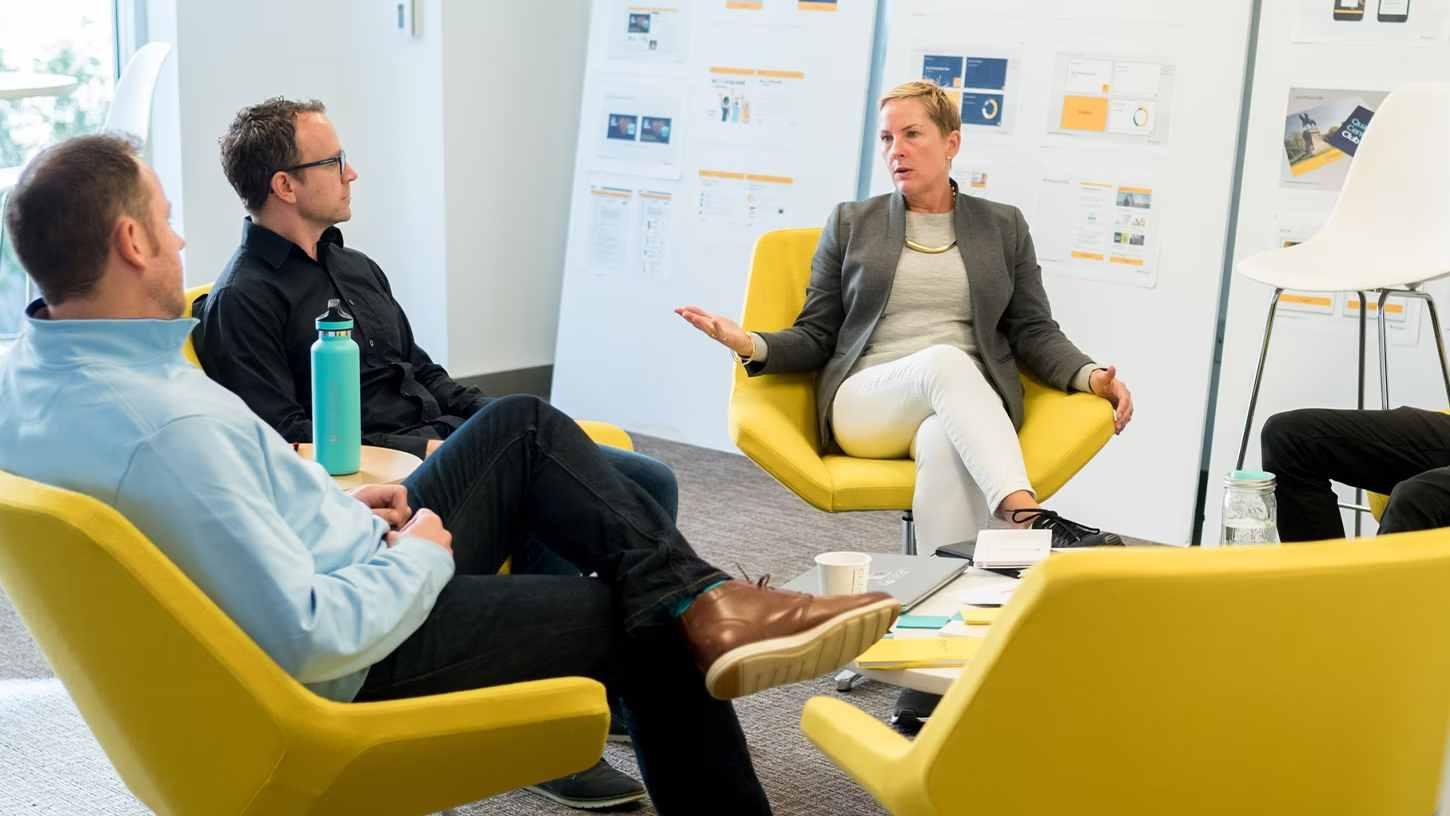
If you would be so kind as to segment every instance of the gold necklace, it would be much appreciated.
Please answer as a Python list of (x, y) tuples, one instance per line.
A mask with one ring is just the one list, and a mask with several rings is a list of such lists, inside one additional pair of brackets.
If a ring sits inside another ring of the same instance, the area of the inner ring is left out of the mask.
[(939, 254), (944, 253), (957, 246), (958, 242), (955, 238), (948, 244), (937, 247), (929, 247), (906, 238), (904, 243), (908, 248), (920, 253), (929, 254)]
[[(929, 247), (911, 240), (910, 238), (904, 238), (905, 247), (917, 252), (927, 254), (941, 254), (946, 252), (957, 246), (958, 240), (954, 238), (950, 243), (937, 247)], [(955, 204), (955, 197), (958, 193), (958, 186), (954, 179), (949, 179), (949, 183), (954, 202)]]

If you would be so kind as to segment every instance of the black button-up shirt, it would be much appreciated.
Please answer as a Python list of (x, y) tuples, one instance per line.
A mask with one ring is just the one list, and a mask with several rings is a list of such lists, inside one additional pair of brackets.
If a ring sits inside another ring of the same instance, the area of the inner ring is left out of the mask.
[(251, 409), (293, 443), (312, 441), (310, 349), (318, 336), (314, 318), (326, 311), (328, 299), (339, 298), (355, 319), (353, 338), (359, 346), (363, 443), (425, 455), (427, 439), (442, 439), (489, 400), (479, 390), (459, 385), (415, 343), (408, 320), (380, 267), (363, 253), (343, 246), (342, 232), (333, 226), (322, 234), (315, 261), (291, 241), (246, 219), (241, 243), (196, 314), (201, 322), (194, 335), (198, 354), (208, 375), (241, 397)]

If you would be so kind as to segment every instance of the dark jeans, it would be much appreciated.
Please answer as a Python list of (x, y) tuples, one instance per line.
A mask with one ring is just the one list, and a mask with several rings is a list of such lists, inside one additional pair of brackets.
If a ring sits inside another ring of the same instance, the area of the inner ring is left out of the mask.
[(1308, 541), (1343, 537), (1345, 533), (1330, 480), (1391, 496), (1378, 529), (1384, 534), (1450, 526), (1450, 415), (1404, 407), (1388, 411), (1305, 409), (1276, 414), (1265, 423), (1261, 435), (1263, 467), (1277, 476), (1278, 526), (1282, 541)]
[[(598, 450), (615, 470), (641, 487), (668, 513), (672, 522), (678, 518), (678, 482), (669, 466), (648, 456), (619, 448), (601, 445)], [(566, 560), (552, 549), (531, 539), (526, 548), (512, 563), (512, 572), (516, 574), (560, 575), (578, 575), (581, 571), (578, 566)], [(627, 727), (628, 716), (616, 696), (610, 695), (611, 732)]]
[[(624, 702), (645, 785), (660, 813), (691, 813), (717, 807), (732, 813), (769, 813), (768, 803), (757, 779), (732, 705), (709, 697), (670, 609), (675, 602), (726, 576), (696, 556), (659, 505), (635, 483), (622, 477), (571, 419), (537, 398), (517, 396), (492, 401), (454, 433), (469, 444), (449, 443), (427, 460), (406, 483), (413, 506), (434, 509), (452, 533), (457, 574), (444, 588), (425, 623), (389, 656), (372, 667), (358, 701), (401, 698), (575, 674), (599, 679)], [(505, 558), (521, 555), (532, 538), (599, 577), (495, 574)]]
[[(615, 470), (641, 487), (669, 516), (672, 522), (678, 518), (678, 484), (673, 472), (668, 465), (645, 455), (623, 449), (600, 445), (598, 450)], [(522, 574), (568, 575), (581, 573), (579, 567), (567, 561), (550, 548), (540, 545), (535, 547), (532, 543), (513, 563), (513, 571)]]

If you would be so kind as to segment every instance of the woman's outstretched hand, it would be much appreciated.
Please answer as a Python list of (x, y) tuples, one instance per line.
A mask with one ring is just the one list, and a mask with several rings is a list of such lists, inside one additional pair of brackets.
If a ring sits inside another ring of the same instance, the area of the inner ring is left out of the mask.
[(729, 318), (706, 311), (696, 306), (677, 307), (674, 311), (694, 327), (743, 357), (750, 357), (754, 351), (754, 346), (750, 337), (739, 325)]
[(1114, 417), (1115, 433), (1121, 433), (1131, 420), (1133, 413), (1133, 405), (1131, 393), (1126, 385), (1116, 377), (1116, 366), (1110, 366), (1106, 369), (1099, 369), (1092, 372), (1089, 382), (1093, 393), (1107, 400), (1114, 407)]

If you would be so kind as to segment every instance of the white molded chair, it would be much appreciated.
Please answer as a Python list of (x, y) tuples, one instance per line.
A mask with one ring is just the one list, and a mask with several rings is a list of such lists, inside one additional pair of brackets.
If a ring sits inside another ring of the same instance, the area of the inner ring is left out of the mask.
[[(1450, 84), (1426, 82), (1408, 84), (1388, 95), (1366, 129), (1334, 209), (1322, 229), (1303, 243), (1254, 255), (1241, 261), (1237, 267), (1242, 275), (1274, 287), (1237, 461), (1243, 467), (1278, 302), (1285, 290), (1358, 293), (1360, 305), (1358, 407), (1364, 409), (1366, 293), (1377, 291), (1381, 404), (1389, 409), (1385, 304), (1391, 295), (1424, 300), (1429, 311), (1447, 395), (1450, 399), (1450, 372), (1434, 298), (1419, 288), (1424, 283), (1450, 274), (1450, 151)], [(1360, 505), (1345, 505), (1351, 509), (1368, 510)]]
[[(148, 143), (153, 102), (161, 69), (173, 48), (169, 43), (151, 42), (137, 50), (130, 59), (117, 82), (114, 95), (102, 131), (128, 134), (138, 140), (143, 151)], [(5, 234), (3, 218), (7, 196), (17, 182), (23, 166), (0, 168), (0, 254), (4, 254)], [(26, 286), (28, 301), (30, 282), (27, 277)]]
[(152, 42), (137, 50), (128, 62), (117, 83), (111, 106), (107, 114), (103, 130), (109, 132), (124, 132), (138, 139), (144, 147), (149, 141), (150, 122), (155, 92), (161, 69), (172, 49), (170, 43)]

